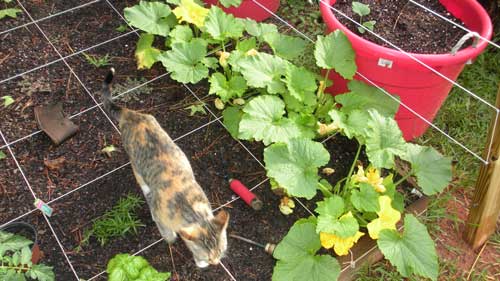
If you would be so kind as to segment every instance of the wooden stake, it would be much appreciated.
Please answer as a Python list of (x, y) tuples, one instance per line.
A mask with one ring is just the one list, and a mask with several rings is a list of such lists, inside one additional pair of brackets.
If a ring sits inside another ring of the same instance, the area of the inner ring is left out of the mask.
[[(469, 212), (464, 238), (474, 250), (478, 249), (482, 245), (488, 240), (491, 235), (495, 231), (497, 219), (500, 213), (500, 121), (500, 115), (499, 118), (494, 118), (490, 124), (488, 138), (488, 142), (483, 155), (489, 164), (482, 164), (476, 184), (474, 193)], [(496, 100), (496, 107), (500, 109), (500, 86), (499, 88)], [(490, 159), (486, 159), (488, 152), (489, 145), (492, 140)]]

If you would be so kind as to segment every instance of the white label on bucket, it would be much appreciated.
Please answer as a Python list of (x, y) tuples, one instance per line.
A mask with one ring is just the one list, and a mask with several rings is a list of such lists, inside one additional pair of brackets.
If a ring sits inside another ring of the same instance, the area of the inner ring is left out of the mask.
[(393, 62), (393, 61), (387, 59), (381, 58), (379, 58), (378, 63), (379, 66), (388, 68), (392, 68)]

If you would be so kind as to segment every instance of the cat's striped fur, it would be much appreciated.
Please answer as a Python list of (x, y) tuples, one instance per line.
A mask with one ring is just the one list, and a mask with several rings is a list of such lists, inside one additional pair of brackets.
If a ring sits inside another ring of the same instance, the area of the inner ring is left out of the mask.
[(221, 211), (214, 217), (207, 197), (195, 178), (190, 164), (185, 154), (172, 140), (152, 115), (144, 114), (116, 105), (111, 99), (110, 87), (114, 74), (114, 69), (111, 69), (104, 81), (102, 89), (102, 98), (105, 109), (111, 117), (118, 121), (124, 147), (129, 156), (135, 177), (143, 192), (149, 206), (153, 220), (155, 221), (162, 236), (170, 243), (174, 242), (178, 234), (184, 241), (193, 254), (194, 259), (198, 267), (205, 267), (211, 264), (218, 264), (227, 247), (226, 229), (228, 224), (229, 216), (227, 212)]

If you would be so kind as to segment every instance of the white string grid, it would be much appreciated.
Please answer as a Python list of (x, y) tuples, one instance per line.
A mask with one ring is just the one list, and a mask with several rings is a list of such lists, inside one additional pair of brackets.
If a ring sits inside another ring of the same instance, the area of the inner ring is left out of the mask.
[[(489, 164), (488, 160), (491, 154), (492, 139), (489, 140), (489, 147), (486, 159), (484, 159), (478, 154), (456, 139), (418, 113), (409, 106), (397, 99), (384, 89), (358, 71), (355, 72), (369, 83), (380, 90), (413, 114), (427, 124), (442, 134), (451, 141), (456, 144), (476, 158), (485, 164)], [(305, 39), (312, 43), (315, 43), (315, 41), (299, 30), (275, 13), (273, 12), (256, 0), (251, 0), (256, 4), (266, 11), (274, 16), (278, 20), (286, 25), (299, 34)], [(492, 107), (496, 113), (494, 118), (498, 119), (499, 114), (500, 110), (476, 95), (477, 94), (472, 93), (473, 97), (477, 97), (479, 101), (484, 101), (483, 103), (490, 107)], [(466, 89), (454, 81), (446, 77), (447, 80), (451, 81), (454, 85), (458, 85), (462, 89)], [(434, 71), (432, 72), (438, 72), (429, 66), (426, 66)], [(322, 0), (318, 0), (323, 3), (327, 3)], [(405, 53), (407, 54), (414, 58), (410, 53)], [(361, 25), (360, 26), (365, 29), (367, 28)], [(444, 76), (439, 71), (440, 76)], [(349, 18), (350, 20), (355, 22), (353, 19)], [(375, 35), (379, 37), (378, 33)], [(386, 41), (391, 44), (393, 43)], [(330, 7), (332, 6), (326, 4)], [(345, 14), (343, 14), (346, 18)], [(360, 24), (356, 22), (358, 25)]]
[[(28, 15), (33, 22), (8, 30), (11, 31), (34, 23), (45, 38), (58, 54), (60, 58), (47, 64), (35, 68), (29, 71), (22, 73), (1, 81), (0, 84), (15, 78), (57, 62), (63, 61), (94, 101), (95, 105), (70, 117), (71, 118), (75, 117), (95, 108), (99, 107), (103, 113), (114, 126), (114, 124), (101, 108), (102, 103), (98, 103), (91, 94), (65, 60), (71, 57), (115, 40), (133, 33), (138, 34), (136, 29), (106, 41), (64, 57), (59, 52), (42, 30), (38, 25), (37, 22), (81, 8), (100, 1), (101, 0), (92, 1), (70, 9), (58, 13), (35, 21), (28, 13), (26, 9), (18, 2), (23, 9)], [(12, 157), (15, 161), (22, 174), (25, 181), (29, 188), (32, 195), (36, 197), (12, 151), (10, 145), (30, 137), (39, 133), (41, 131), (34, 132), (27, 136), (21, 138), (10, 143), (6, 140), (0, 130), (0, 132), (5, 143), (0, 149), (7, 147)], [(310, 41), (315, 42), (274, 13), (269, 10), (259, 2), (255, 0), (251, 0), (262, 8), (273, 15), (276, 18)], [(469, 152), (474, 153), (468, 149), (468, 148), (445, 133), (423, 117), (419, 116), (419, 117), (434, 128), (438, 130), (454, 142)], [(60, 247), (75, 275), (78, 279), (78, 276), (74, 270), (72, 265), (67, 256), (47, 217), (45, 218)], [(89, 184), (98, 180), (128, 165), (130, 163), (127, 163), (77, 188), (81, 189)], [(169, 74), (165, 73), (134, 88), (128, 90), (118, 95), (118, 96), (123, 95), (162, 77), (163, 77)], [(224, 126), (219, 117), (218, 117), (207, 107), (209, 111), (216, 119), (211, 121), (210, 123), (219, 122)], [(122, 15), (118, 11), (108, 0), (105, 0), (121, 18), (126, 22)], [(138, 254), (147, 249), (162, 241), (161, 239), (134, 254)], [(240, 141), (240, 143), (252, 156), (261, 166), (262, 164)], [(237, 200), (238, 199), (233, 199), (214, 210), (214, 211), (219, 209)], [(36, 210), (34, 209), (11, 221), (18, 219), (32, 213)], [(250, 189), (252, 190), (257, 188), (267, 181), (266, 179)], [(222, 266), (233, 280), (235, 280), (231, 273), (227, 269), (223, 264)], [(50, 201), (50, 203), (54, 202), (69, 194), (68, 193)], [(199, 99), (187, 85), (183, 85), (198, 99)], [(299, 201), (298, 201), (307, 211), (313, 214), (310, 210)], [(478, 157), (476, 153), (472, 155), (485, 162), (482, 158)], [(497, 119), (499, 110), (494, 107), (497, 113), (496, 117)], [(377, 86), (376, 84), (367, 79), (372, 85)], [(457, 85), (467, 92), (469, 91), (459, 85)], [(402, 104), (405, 108), (410, 109), (412, 108)], [(207, 125), (206, 124), (196, 129), (195, 131)], [(185, 137), (191, 133), (188, 133), (180, 137)], [(497, 47), (499, 46), (493, 43), (494, 42), (488, 41)], [(387, 94), (392, 97), (391, 95), (379, 87), (383, 91)], [(472, 93), (473, 97), (481, 98)], [(490, 103), (485, 102), (486, 105), (492, 106)], [(361, 73), (357, 74), (366, 79)], [(410, 0), (411, 3), (415, 1)], [(6, 33), (5, 31), (0, 34)], [(452, 83), (456, 84), (453, 80)], [(320, 1), (324, 3), (324, 1), (320, 0)], [(411, 112), (415, 114), (417, 112)], [(69, 192), (71, 193), (77, 190)]]

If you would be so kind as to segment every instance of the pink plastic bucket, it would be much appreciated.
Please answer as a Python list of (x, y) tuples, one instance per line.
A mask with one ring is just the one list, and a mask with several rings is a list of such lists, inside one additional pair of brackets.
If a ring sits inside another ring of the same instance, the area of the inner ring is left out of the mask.
[[(339, 22), (336, 17), (342, 18), (343, 16), (330, 9), (326, 3), (321, 2), (321, 12), (329, 31), (340, 29), (348, 36), (356, 53), (356, 61), (358, 68), (358, 72), (390, 93), (400, 96), (402, 102), (426, 119), (432, 121), (452, 88), (452, 84), (446, 80), (403, 53), (394, 49), (386, 48), (361, 38)], [(411, 54), (416, 58), (454, 81), (458, 76), (467, 62), (477, 57), (486, 47), (488, 43), (481, 39), (476, 47), (468, 47), (459, 51), (455, 55), (447, 54), (432, 55), (420, 54)], [(492, 35), (492, 26), (490, 18), (486, 12), (476, 0), (440, 0), (441, 4), (453, 15), (464, 22), (467, 28), (478, 33), (484, 37), (490, 39)], [(395, 117), (401, 129), (406, 140), (410, 140), (423, 134), (429, 125), (413, 113), (401, 106)], [(333, 94), (343, 93), (347, 91), (347, 81), (332, 71), (330, 77), (335, 84), (326, 91)], [(337, 0), (324, 0), (333, 5)], [(365, 80), (356, 74), (355, 79), (360, 80)], [(443, 24), (449, 24), (443, 20)]]
[[(237, 17), (242, 18), (250, 18), (256, 21), (262, 21), (272, 16), (272, 14), (268, 12), (260, 6), (251, 0), (243, 0), (241, 5), (238, 7), (224, 8), (221, 4), (220, 6), (225, 11), (232, 14)], [(279, 0), (258, 0), (258, 2), (274, 13), (278, 9), (280, 2)], [(212, 5), (216, 5), (218, 2), (218, 0), (204, 0), (205, 3)]]

